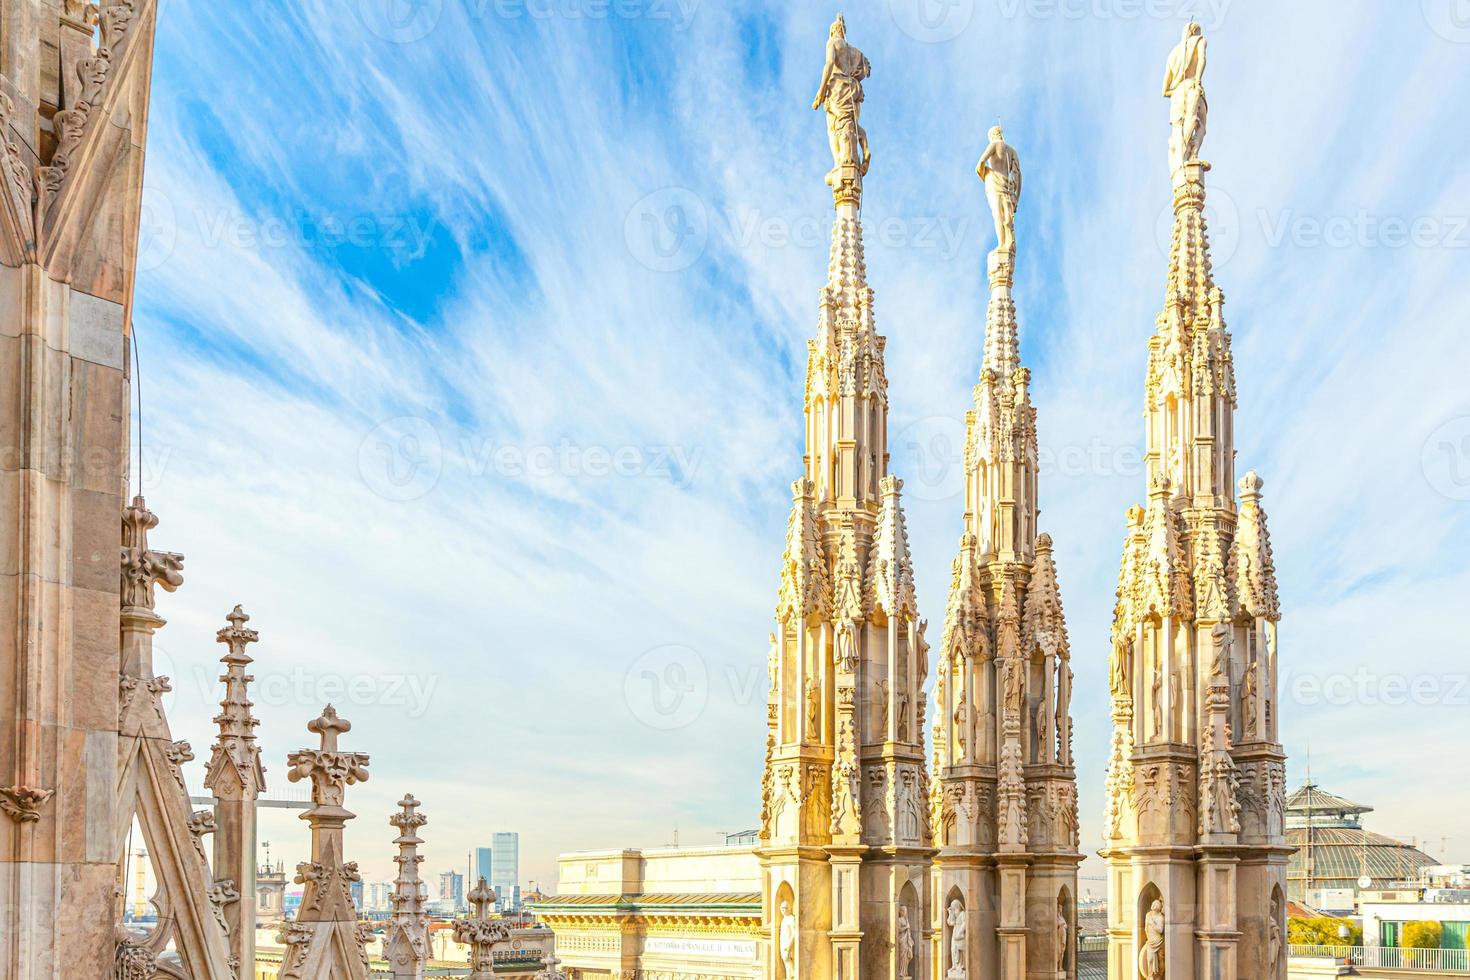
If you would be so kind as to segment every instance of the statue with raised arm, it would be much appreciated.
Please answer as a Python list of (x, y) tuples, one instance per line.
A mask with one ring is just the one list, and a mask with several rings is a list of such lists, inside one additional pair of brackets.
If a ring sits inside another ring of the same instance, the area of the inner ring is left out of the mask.
[(1169, 149), (1171, 174), (1176, 173), (1186, 164), (1199, 162), (1199, 154), (1206, 131), (1207, 103), (1203, 86), (1203, 76), (1206, 64), (1206, 43), (1199, 24), (1192, 21), (1185, 27), (1182, 39), (1169, 55), (1163, 87), (1163, 95), (1170, 99), (1170, 121), (1172, 129)]
[(827, 177), (827, 183), (836, 189), (842, 168), (852, 168), (859, 178), (868, 172), (870, 157), (866, 133), (860, 123), (861, 106), (864, 98), (862, 83), (871, 73), (870, 64), (861, 51), (846, 42), (844, 18), (840, 13), (830, 28), (823, 73), (812, 109), (825, 108), (830, 147), (835, 165)]
[(1005, 142), (1002, 129), (998, 124), (989, 131), (989, 142), (977, 164), (976, 173), (984, 182), (987, 199), (994, 219), (998, 243), (997, 251), (1015, 253), (1014, 223), (1022, 185), (1022, 175), (1018, 157), (1014, 148)]

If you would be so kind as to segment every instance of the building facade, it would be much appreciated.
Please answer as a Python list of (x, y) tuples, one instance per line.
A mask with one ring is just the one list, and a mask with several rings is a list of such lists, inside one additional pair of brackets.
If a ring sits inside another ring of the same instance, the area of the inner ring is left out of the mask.
[(994, 213), (998, 246), (986, 259), (990, 288), (983, 361), (972, 407), (966, 414), (964, 522), (959, 551), (954, 561), (935, 690), (932, 824), (939, 851), (933, 877), (934, 976), (1031, 978), (1075, 975), (1078, 821), (1070, 710), (1073, 674), (1050, 536), (1038, 533), (1037, 415), (1029, 397), (1029, 372), (1022, 366), (1012, 289), (1016, 254), (1015, 218), (1022, 180), (1019, 158), (996, 126), (978, 168)]
[(713, 848), (578, 852), (560, 856), (557, 894), (530, 906), (535, 916), (555, 933), (555, 951), (562, 961), (561, 967), (572, 980), (622, 980), (629, 977), (653, 980), (754, 980), (761, 975), (757, 943), (761, 928), (761, 864), (751, 847), (717, 847)]
[(873, 292), (867, 283), (859, 205), (869, 162), (867, 135), (858, 121), (870, 65), (862, 52), (848, 43), (841, 16), (831, 28), (816, 104), (824, 108), (834, 164), (826, 179), (836, 202), (827, 283), (820, 291), (816, 337), (807, 342), (804, 467), (793, 494), (769, 659), (770, 690), (760, 838), (763, 975), (773, 979), (924, 976), (930, 905), (928, 876), (933, 853), (927, 816), (928, 780), (924, 751), (927, 646), (918, 612), (899, 481), (888, 469), (888, 391), (884, 363), (885, 338), (877, 332)]
[(1113, 627), (1110, 675), (1114, 728), (1108, 775), (1104, 849), (1109, 878), (1109, 974), (1111, 978), (1227, 980), (1283, 977), (1286, 891), (1285, 758), (1279, 739), (1277, 626), (1280, 614), (1259, 478), (1252, 471), (1235, 484), (1234, 369), (1221, 292), (1213, 280), (1205, 221), (1207, 163), (1198, 157), (1205, 131), (1205, 39), (1193, 22), (1169, 58), (1164, 89), (1171, 101), (1170, 164), (1174, 214), (1164, 305), (1149, 343), (1145, 407), (1148, 504), (1130, 509)]

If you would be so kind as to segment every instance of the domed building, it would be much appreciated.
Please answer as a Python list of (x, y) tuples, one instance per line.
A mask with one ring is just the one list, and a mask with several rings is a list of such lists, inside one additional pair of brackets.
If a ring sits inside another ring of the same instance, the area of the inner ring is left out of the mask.
[[(1286, 800), (1287, 843), (1296, 849), (1288, 864), (1288, 899), (1309, 902), (1310, 893), (1324, 889), (1380, 889), (1402, 881), (1418, 881), (1420, 868), (1440, 862), (1410, 844), (1363, 829), (1360, 817), (1374, 808), (1346, 800), (1307, 782)], [(1369, 879), (1365, 886), (1359, 883), (1363, 877)]]

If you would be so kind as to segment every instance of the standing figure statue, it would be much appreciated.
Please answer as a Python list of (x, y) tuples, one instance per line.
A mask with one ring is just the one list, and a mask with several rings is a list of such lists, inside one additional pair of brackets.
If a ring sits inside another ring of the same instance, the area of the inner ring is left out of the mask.
[(794, 980), (797, 976), (797, 953), (798, 933), (797, 924), (789, 902), (783, 901), (780, 906), (781, 920), (779, 930), (779, 949), (785, 980)]
[(989, 131), (989, 143), (977, 163), (976, 174), (984, 181), (986, 196), (994, 219), (999, 252), (1015, 253), (1014, 223), (1022, 186), (1022, 175), (1018, 157), (1014, 148), (1005, 142), (1002, 129), (998, 124)]
[(950, 902), (945, 922), (950, 928), (950, 968), (947, 977), (967, 977), (967, 959), (966, 955), (967, 937), (967, 929), (965, 909), (959, 899), (955, 899)]
[(1203, 86), (1203, 76), (1206, 64), (1206, 43), (1199, 24), (1192, 21), (1185, 27), (1182, 39), (1169, 55), (1162, 94), (1170, 100), (1170, 120), (1172, 129), (1169, 149), (1171, 174), (1176, 173), (1186, 164), (1199, 162), (1199, 154), (1206, 131), (1207, 103)]
[(1152, 903), (1149, 911), (1145, 918), (1145, 940), (1139, 952), (1139, 970), (1143, 980), (1165, 980), (1164, 942), (1165, 918), (1161, 899), (1155, 899)]
[(860, 124), (861, 107), (864, 97), (862, 83), (871, 73), (870, 63), (861, 51), (846, 42), (844, 18), (840, 14), (831, 26), (822, 77), (812, 108), (817, 109), (825, 107), (830, 147), (835, 165), (827, 177), (827, 183), (836, 188), (840, 170), (845, 167), (854, 168), (859, 176), (865, 176), (871, 163), (866, 132)]
[(1059, 902), (1056, 914), (1057, 972), (1065, 972), (1067, 967), (1068, 955), (1069, 928), (1063, 905)]
[(898, 975), (900, 980), (910, 980), (910, 967), (914, 956), (915, 946), (907, 907), (900, 905), (898, 909), (897, 941)]

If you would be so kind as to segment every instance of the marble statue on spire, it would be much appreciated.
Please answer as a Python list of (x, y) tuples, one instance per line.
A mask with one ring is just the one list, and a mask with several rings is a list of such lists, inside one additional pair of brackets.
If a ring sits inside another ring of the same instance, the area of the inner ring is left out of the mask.
[(986, 195), (995, 224), (998, 244), (997, 251), (1014, 253), (1016, 249), (1014, 227), (1022, 184), (1022, 175), (1018, 157), (1014, 148), (1005, 142), (1002, 127), (998, 124), (989, 131), (989, 142), (977, 165), (976, 172), (984, 183)]
[(1179, 173), (1186, 164), (1197, 162), (1206, 130), (1207, 102), (1203, 86), (1207, 45), (1199, 24), (1192, 20), (1184, 29), (1183, 36), (1168, 58), (1162, 94), (1170, 100), (1170, 120), (1172, 129), (1169, 147), (1171, 174)]
[(860, 123), (861, 108), (864, 97), (862, 83), (871, 73), (870, 64), (862, 51), (846, 42), (845, 19), (840, 13), (830, 28), (824, 67), (819, 88), (813, 102), (813, 109), (825, 108), (829, 141), (834, 166), (827, 176), (827, 183), (840, 195), (845, 188), (855, 194), (869, 168), (870, 156), (866, 133)]

